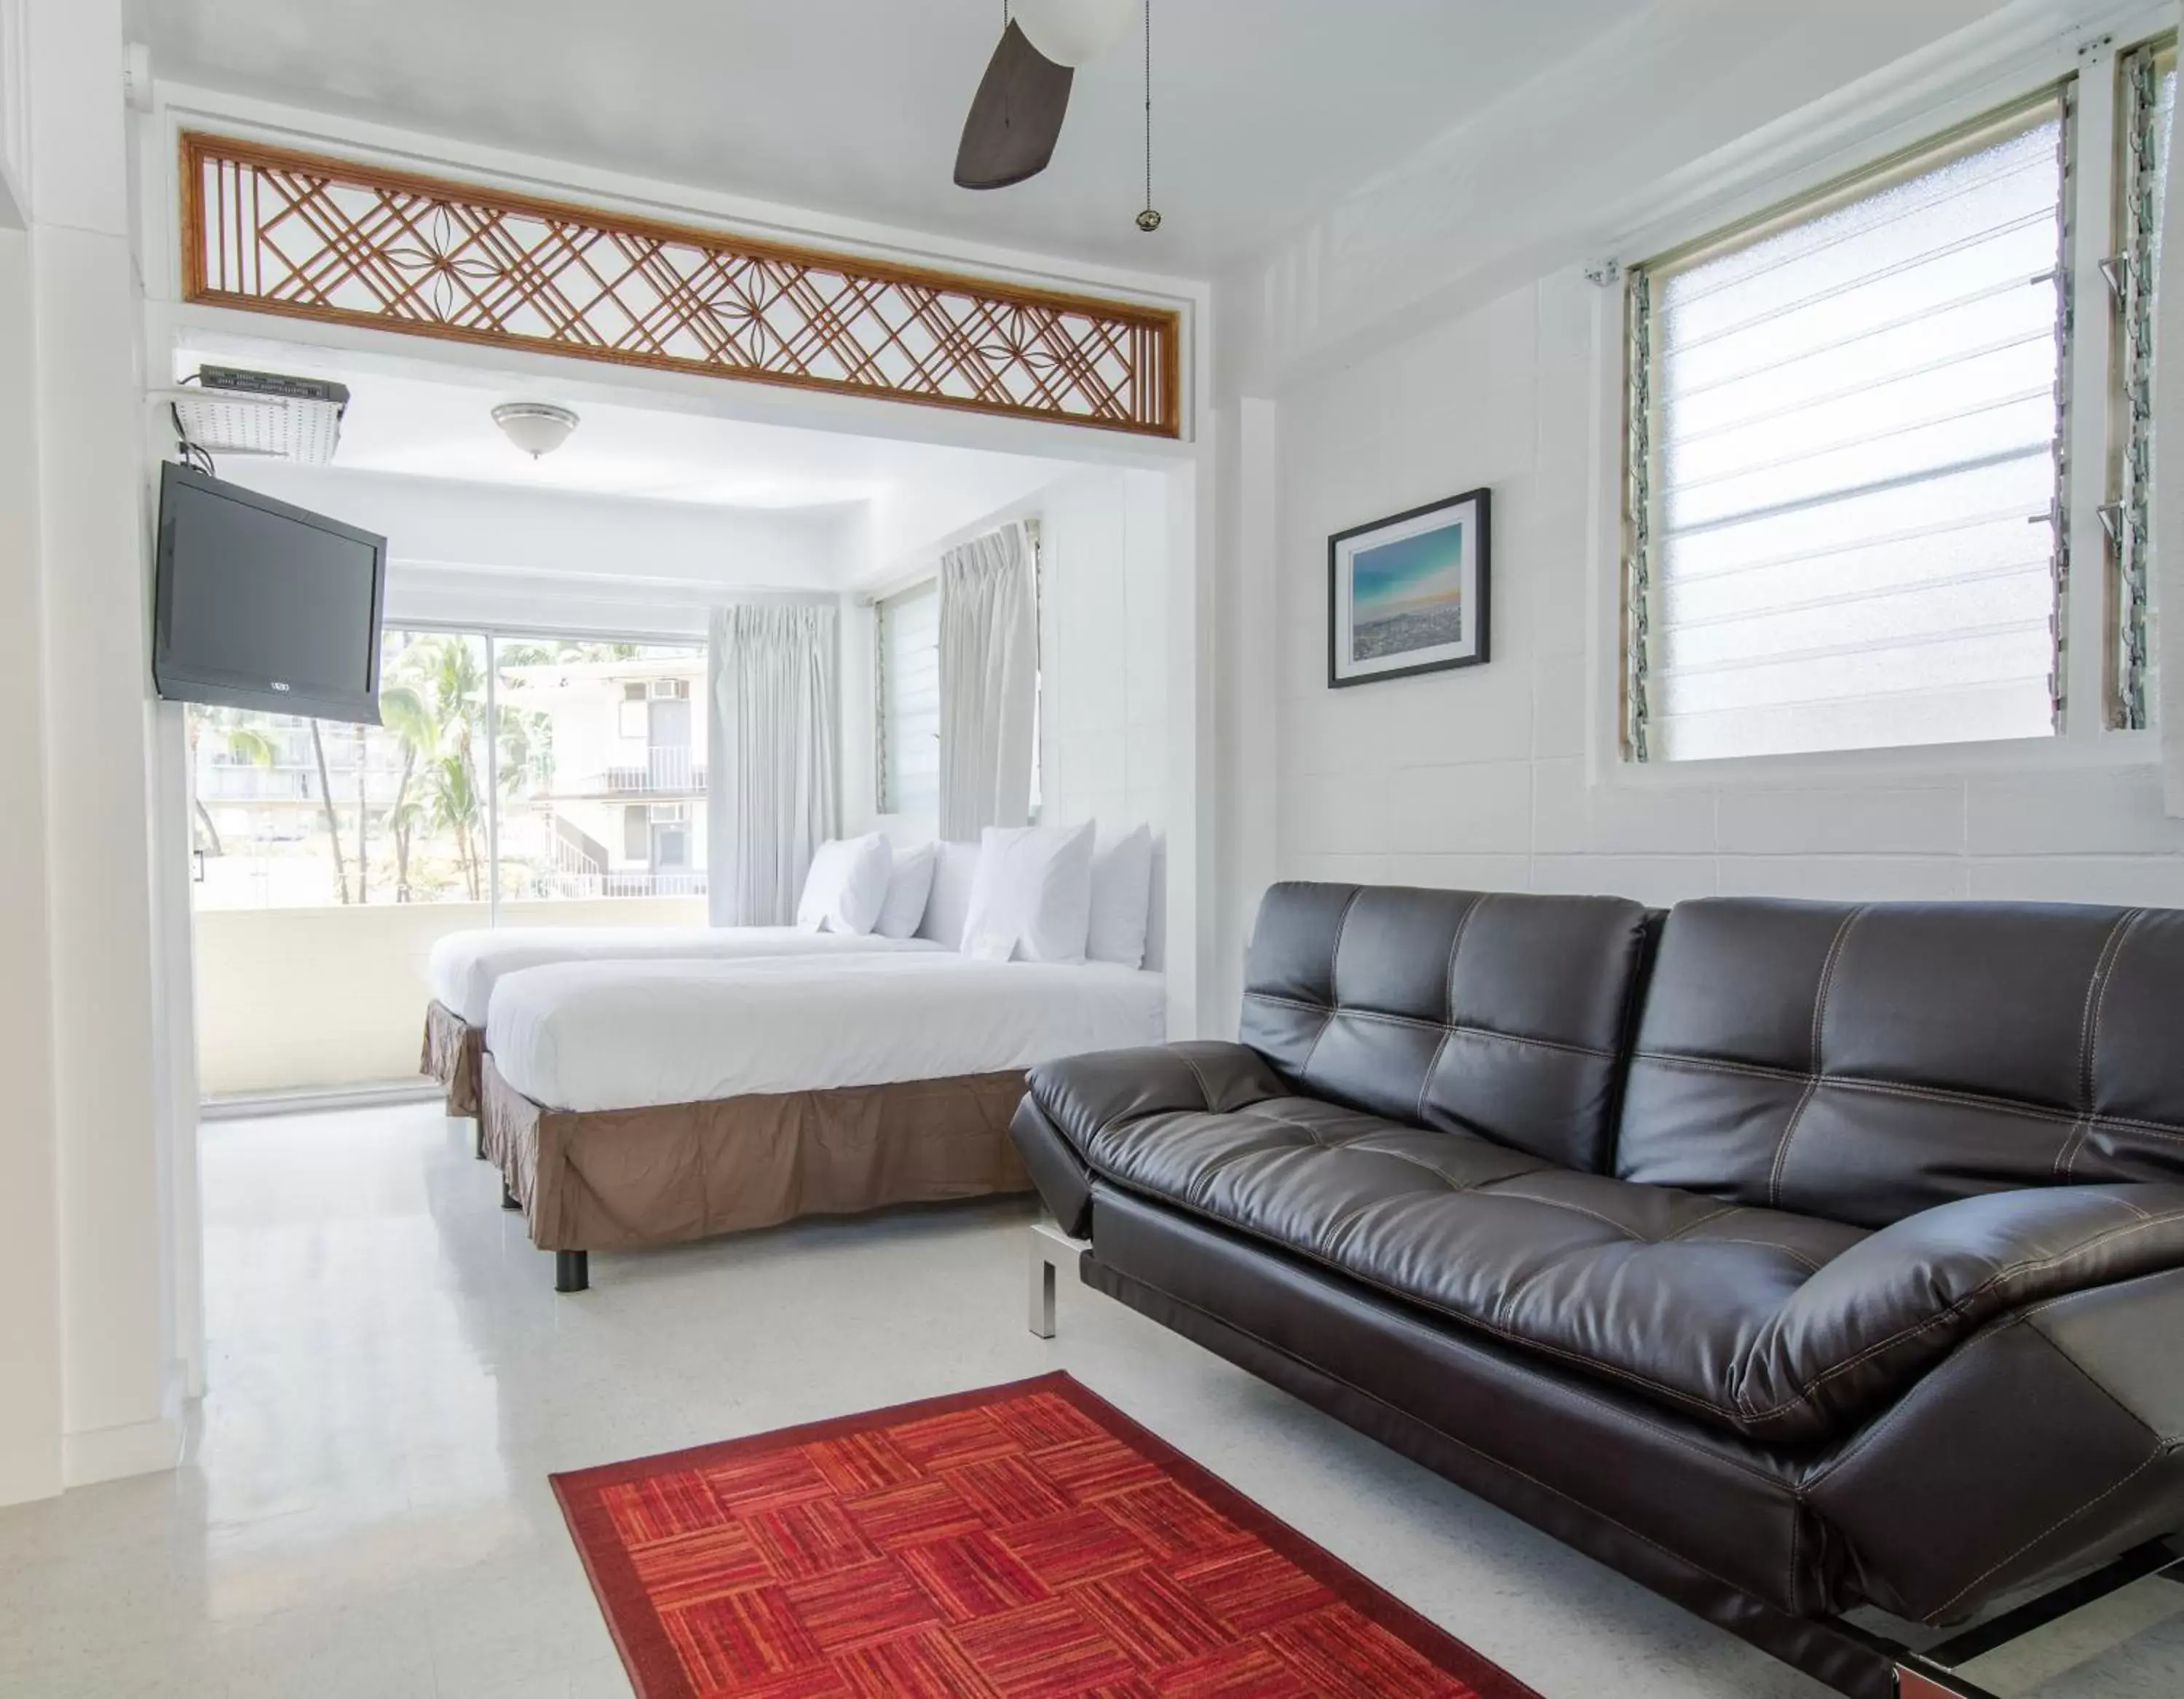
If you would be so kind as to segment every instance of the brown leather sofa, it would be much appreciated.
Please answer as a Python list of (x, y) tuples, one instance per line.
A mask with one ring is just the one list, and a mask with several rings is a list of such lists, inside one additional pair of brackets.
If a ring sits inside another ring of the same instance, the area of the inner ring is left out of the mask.
[(1083, 1278), (1859, 1699), (1914, 1690), (1976, 1694), (1939, 1649), (1923, 1657), (1843, 1613), (1864, 1606), (1924, 1624), (1953, 1624), (2114, 1561), (2135, 1575), (2175, 1562), (2163, 1539), (2184, 1527), (2184, 911), (1982, 904), (1848, 905), (1734, 899), (1688, 902), (1663, 917), (1621, 900), (1286, 883), (1268, 894), (1251, 945), (1240, 1039), (1099, 1054), (1037, 1068), (1012, 1131), (1045, 1200), (1085, 1251)]

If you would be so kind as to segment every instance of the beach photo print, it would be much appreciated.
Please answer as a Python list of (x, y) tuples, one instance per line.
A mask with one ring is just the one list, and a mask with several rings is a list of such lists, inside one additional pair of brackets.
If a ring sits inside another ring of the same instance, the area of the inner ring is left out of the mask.
[(1329, 538), (1330, 688), (1483, 663), (1489, 659), (1490, 492), (1484, 488), (1339, 533)]

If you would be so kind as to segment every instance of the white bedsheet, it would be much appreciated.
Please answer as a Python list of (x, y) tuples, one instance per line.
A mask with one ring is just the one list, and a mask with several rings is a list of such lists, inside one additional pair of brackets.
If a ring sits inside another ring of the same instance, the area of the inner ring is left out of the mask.
[(721, 961), (582, 962), (537, 967), (503, 977), (492, 996), (486, 1040), (495, 1067), (507, 1083), (540, 1105), (580, 1111), (999, 1072), (1094, 1050), (1162, 1043), (1166, 1027), (1163, 976), (1111, 964), (991, 963), (943, 953)]
[(828, 957), (874, 952), (934, 952), (945, 947), (925, 939), (810, 932), (790, 927), (531, 927), (466, 930), (437, 940), (430, 955), (429, 977), (432, 997), (472, 1027), (486, 1022), (493, 987), (503, 974), (560, 962), (655, 960), (737, 960), (813, 955)]

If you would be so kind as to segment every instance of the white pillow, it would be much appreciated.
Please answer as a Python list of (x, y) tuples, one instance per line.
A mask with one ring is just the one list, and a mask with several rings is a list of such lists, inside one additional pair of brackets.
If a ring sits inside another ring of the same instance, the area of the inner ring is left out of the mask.
[(1091, 863), (1095, 828), (1089, 821), (1078, 827), (984, 828), (961, 945), (962, 954), (986, 960), (1076, 963), (1084, 961), (1091, 904)]
[(972, 888), (981, 854), (978, 844), (942, 840), (933, 842), (934, 859), (931, 886), (925, 913), (917, 931), (918, 937), (941, 944), (949, 950), (960, 950)]
[(1136, 970), (1143, 966), (1146, 947), (1151, 891), (1152, 842), (1149, 827), (1142, 824), (1119, 838), (1098, 843), (1091, 862), (1091, 898), (1086, 955), (1089, 960), (1117, 963)]
[(797, 926), (807, 931), (826, 931), (861, 935), (871, 933), (888, 896), (893, 855), (891, 843), (884, 834), (875, 833), (851, 840), (828, 840), (814, 855), (797, 913)]
[(924, 917), (933, 883), (936, 855), (933, 844), (928, 843), (905, 850), (894, 851), (887, 896), (872, 930), (891, 939), (908, 939), (916, 935)]

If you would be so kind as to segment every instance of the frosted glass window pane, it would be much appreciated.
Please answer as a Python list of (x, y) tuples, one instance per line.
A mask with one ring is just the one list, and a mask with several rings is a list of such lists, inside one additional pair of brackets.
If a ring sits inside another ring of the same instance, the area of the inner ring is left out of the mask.
[(1635, 564), (1649, 609), (1633, 703), (1649, 758), (1682, 759), (2052, 734), (2061, 360), (2063, 111), (2059, 101), (1826, 198), (1748, 239), (1646, 271), (1649, 314), (1633, 356), (1646, 364), (1642, 474), (1646, 557)]
[(939, 608), (936, 586), (928, 582), (879, 603), (877, 624), (879, 652), (880, 755), (879, 808), (883, 813), (938, 814), (939, 699), (938, 653)]

